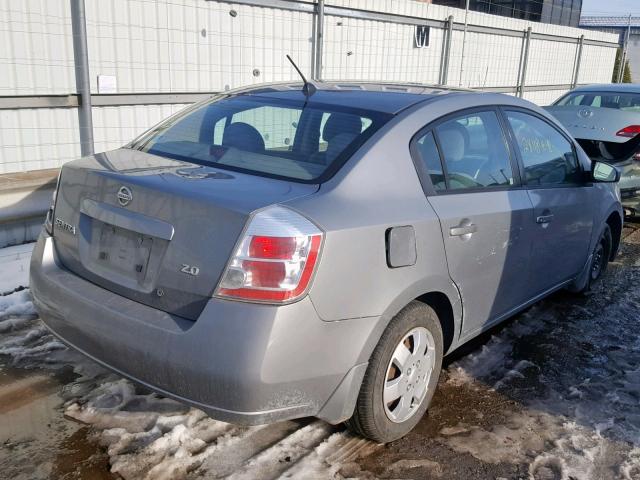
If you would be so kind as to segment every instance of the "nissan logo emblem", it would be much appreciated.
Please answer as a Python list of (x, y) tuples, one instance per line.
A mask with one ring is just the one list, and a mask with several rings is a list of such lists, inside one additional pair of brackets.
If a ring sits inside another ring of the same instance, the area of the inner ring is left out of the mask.
[(125, 186), (121, 186), (117, 193), (117, 197), (118, 201), (121, 206), (126, 206), (132, 201), (133, 197), (131, 190), (127, 187)]

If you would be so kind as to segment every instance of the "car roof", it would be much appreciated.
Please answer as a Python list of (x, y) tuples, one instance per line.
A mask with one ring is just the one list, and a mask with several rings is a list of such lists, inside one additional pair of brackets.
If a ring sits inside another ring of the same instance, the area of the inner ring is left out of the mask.
[[(332, 105), (371, 110), (391, 114), (396, 114), (413, 105), (435, 97), (453, 93), (468, 93), (473, 90), (407, 83), (380, 83), (358, 82), (313, 82), (317, 89), (308, 99), (309, 105)], [(303, 82), (295, 83), (279, 83), (265, 84), (240, 89), (232, 93), (276, 99), (304, 101), (307, 99), (302, 90)]]
[(597, 84), (587, 85), (575, 88), (572, 92), (580, 91), (599, 92), (608, 92), (631, 93), (640, 93), (640, 84), (628, 83), (611, 83), (607, 84)]

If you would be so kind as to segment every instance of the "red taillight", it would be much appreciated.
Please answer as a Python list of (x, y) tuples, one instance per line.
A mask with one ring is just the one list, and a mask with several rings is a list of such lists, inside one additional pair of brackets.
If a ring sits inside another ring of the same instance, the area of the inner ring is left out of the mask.
[(225, 272), (216, 292), (216, 296), (246, 300), (279, 303), (292, 301), (302, 296), (307, 290), (317, 264), (323, 237), (322, 232), (306, 218), (288, 209), (279, 206), (269, 208), (260, 212), (253, 217), (238, 247)]
[(249, 255), (253, 257), (275, 259), (290, 259), (294, 253), (296, 248), (296, 237), (280, 237), (258, 236), (253, 236), (249, 248)]
[(633, 137), (640, 133), (640, 125), (631, 125), (619, 130), (616, 134), (617, 136), (626, 137), (632, 138)]

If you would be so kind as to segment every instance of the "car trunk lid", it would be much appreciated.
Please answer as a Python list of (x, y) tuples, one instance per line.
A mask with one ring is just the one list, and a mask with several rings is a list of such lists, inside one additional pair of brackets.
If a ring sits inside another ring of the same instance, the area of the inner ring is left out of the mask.
[(160, 157), (132, 149), (119, 149), (111, 152), (93, 155), (65, 165), (61, 175), (54, 216), (54, 244), (63, 265), (81, 277), (123, 296), (173, 314), (195, 320), (212, 294), (250, 214), (257, 209), (314, 193), (318, 186), (243, 174)]
[(595, 108), (587, 106), (578, 106), (568, 105), (566, 106), (551, 106), (544, 108), (560, 121), (575, 138), (616, 143), (626, 143), (630, 138), (616, 135), (620, 130), (632, 125), (640, 125), (640, 113), (609, 108)]

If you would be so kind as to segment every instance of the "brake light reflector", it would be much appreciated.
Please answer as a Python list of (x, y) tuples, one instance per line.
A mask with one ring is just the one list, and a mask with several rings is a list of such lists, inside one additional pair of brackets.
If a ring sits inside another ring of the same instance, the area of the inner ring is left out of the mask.
[(306, 292), (317, 265), (323, 237), (322, 231), (305, 217), (285, 207), (276, 206), (260, 211), (252, 217), (243, 237), (240, 242), (224, 273), (216, 292), (216, 296), (236, 299), (272, 303), (284, 303), (298, 299)]
[(633, 137), (640, 133), (640, 125), (631, 125), (619, 130), (616, 134), (617, 136), (626, 137), (632, 138)]

